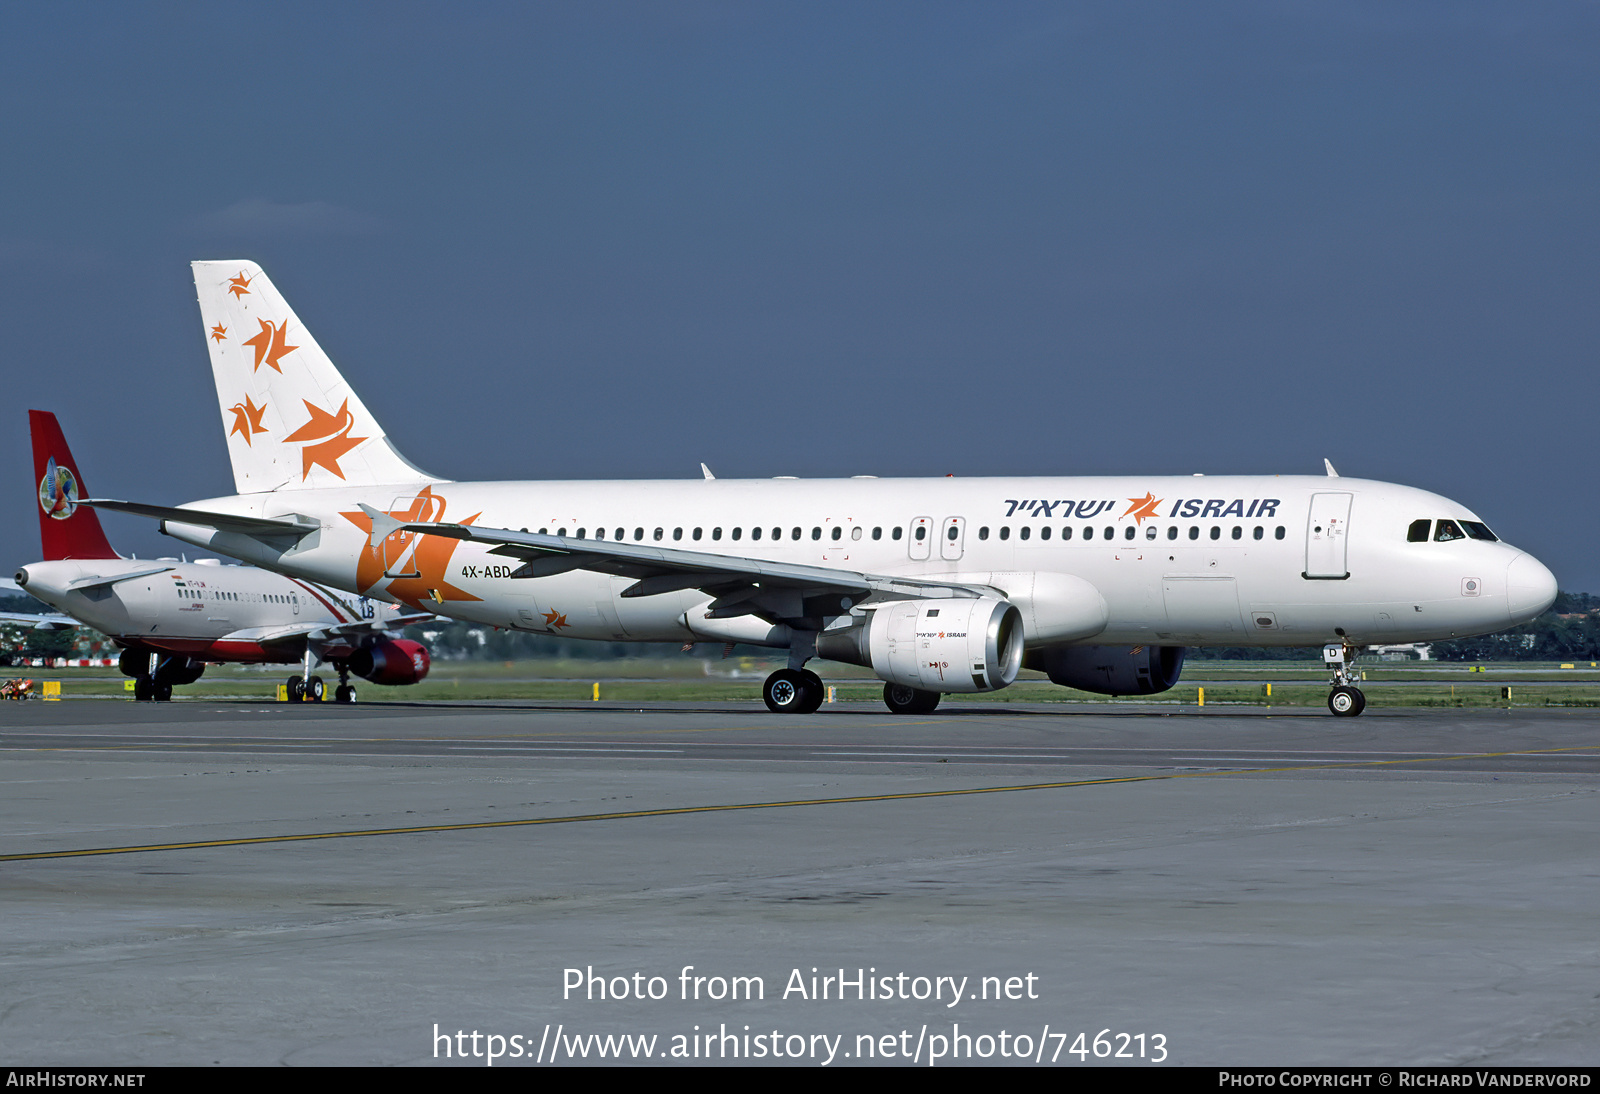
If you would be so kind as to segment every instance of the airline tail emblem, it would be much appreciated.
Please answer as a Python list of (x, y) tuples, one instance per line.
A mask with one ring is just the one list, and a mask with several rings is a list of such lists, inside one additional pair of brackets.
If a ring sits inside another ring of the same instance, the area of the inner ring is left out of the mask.
[(39, 518), (42, 550), (46, 560), (118, 558), (105, 536), (95, 511), (78, 503), (87, 492), (55, 416), (46, 412), (29, 410), (35, 474), (38, 482)]
[(302, 400), (310, 416), (306, 424), (285, 438), (285, 442), (308, 442), (302, 450), (303, 466), (302, 480), (308, 477), (313, 466), (322, 466), (343, 480), (345, 476), (338, 463), (339, 458), (366, 439), (349, 435), (355, 424), (346, 400), (336, 415), (321, 410), (308, 400)]
[(45, 474), (39, 485), (39, 498), (41, 507), (50, 518), (60, 520), (70, 518), (76, 510), (79, 497), (78, 482), (69, 468), (58, 466), (52, 456), (47, 463)]

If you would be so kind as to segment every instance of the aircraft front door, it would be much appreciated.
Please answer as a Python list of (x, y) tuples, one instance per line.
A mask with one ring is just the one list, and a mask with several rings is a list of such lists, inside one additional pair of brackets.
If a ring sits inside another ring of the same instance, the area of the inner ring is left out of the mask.
[(1307, 528), (1305, 579), (1343, 579), (1349, 577), (1347, 562), (1347, 542), (1348, 524), (1353, 495), (1346, 492), (1333, 493), (1317, 493), (1312, 496)]

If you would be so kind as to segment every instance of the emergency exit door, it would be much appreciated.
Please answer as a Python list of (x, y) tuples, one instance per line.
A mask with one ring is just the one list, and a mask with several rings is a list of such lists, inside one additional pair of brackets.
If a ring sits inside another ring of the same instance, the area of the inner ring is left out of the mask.
[(1349, 574), (1347, 562), (1348, 525), (1353, 495), (1346, 492), (1333, 493), (1317, 493), (1312, 496), (1307, 528), (1305, 578), (1336, 580), (1348, 578)]

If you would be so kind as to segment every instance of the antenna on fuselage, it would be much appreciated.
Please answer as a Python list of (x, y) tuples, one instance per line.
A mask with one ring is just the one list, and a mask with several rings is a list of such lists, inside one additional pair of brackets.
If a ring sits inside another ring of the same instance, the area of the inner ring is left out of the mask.
[(710, 481), (715, 481), (715, 476), (704, 462), (700, 462), (700, 466), (705, 480)]
[(1334, 467), (1329, 459), (1325, 458), (1324, 461), (1327, 477), (1340, 477), (1339, 474)]

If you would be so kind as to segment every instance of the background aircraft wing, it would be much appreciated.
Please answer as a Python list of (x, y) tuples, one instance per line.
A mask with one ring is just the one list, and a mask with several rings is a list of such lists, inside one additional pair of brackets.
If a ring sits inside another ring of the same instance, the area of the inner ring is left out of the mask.
[(28, 626), (38, 630), (57, 630), (71, 628), (82, 625), (77, 620), (65, 615), (53, 613), (45, 613), (39, 614), (0, 612), (0, 623), (14, 623)]
[(812, 620), (842, 614), (869, 597), (884, 599), (971, 598), (999, 594), (989, 587), (699, 552), (639, 543), (573, 538), (448, 523), (405, 522), (362, 504), (372, 521), (372, 543), (398, 531), (410, 531), (494, 545), (490, 553), (520, 560), (524, 564), (510, 575), (514, 578), (543, 577), (578, 569), (634, 578), (634, 582), (620, 596), (641, 597), (694, 588), (714, 597), (707, 618), (754, 615), (774, 623)]
[(300, 646), (307, 642), (322, 646), (347, 644), (359, 646), (364, 638), (382, 638), (409, 625), (430, 621), (437, 617), (429, 613), (408, 613), (395, 615), (385, 619), (363, 620), (343, 624), (303, 623), (246, 628), (225, 634), (219, 641), (255, 643), (264, 646)]

